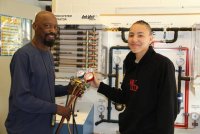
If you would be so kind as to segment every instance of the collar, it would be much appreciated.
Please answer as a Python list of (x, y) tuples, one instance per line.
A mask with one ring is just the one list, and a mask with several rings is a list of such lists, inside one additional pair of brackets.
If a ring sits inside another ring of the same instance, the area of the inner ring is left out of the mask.
[(136, 59), (135, 53), (134, 53), (131, 51), (129, 52), (124, 61), (124, 65), (125, 69), (127, 69), (131, 68), (131, 66), (139, 65), (143, 64), (151, 58), (154, 53), (155, 55), (155, 52), (152, 46), (149, 46), (149, 48), (145, 54), (141, 59), (139, 62), (140, 63), (135, 63), (135, 59)]

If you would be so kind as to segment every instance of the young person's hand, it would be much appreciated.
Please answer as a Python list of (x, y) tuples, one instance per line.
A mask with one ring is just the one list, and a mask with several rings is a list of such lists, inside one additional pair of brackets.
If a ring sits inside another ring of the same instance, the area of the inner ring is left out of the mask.
[(89, 81), (88, 84), (89, 82), (91, 86), (95, 88), (98, 88), (100, 84), (100, 82), (97, 78), (96, 74), (93, 72), (93, 78), (94, 76), (93, 80)]

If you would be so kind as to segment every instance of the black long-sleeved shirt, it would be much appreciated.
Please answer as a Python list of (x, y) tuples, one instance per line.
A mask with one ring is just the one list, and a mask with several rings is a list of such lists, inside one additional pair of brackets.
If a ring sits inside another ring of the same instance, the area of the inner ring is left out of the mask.
[(174, 134), (174, 122), (176, 118), (177, 114), (177, 103), (176, 90), (175, 69), (173, 63), (167, 58), (155, 52), (151, 46), (150, 46), (148, 51), (142, 58), (139, 63), (135, 63), (135, 54), (131, 52), (127, 55), (124, 61), (124, 66), (126, 71), (125, 76), (122, 83), (121, 90), (117, 90), (101, 82), (98, 91), (106, 96), (110, 99), (116, 102), (126, 105), (126, 109), (121, 113), (119, 115), (119, 129), (121, 134)]

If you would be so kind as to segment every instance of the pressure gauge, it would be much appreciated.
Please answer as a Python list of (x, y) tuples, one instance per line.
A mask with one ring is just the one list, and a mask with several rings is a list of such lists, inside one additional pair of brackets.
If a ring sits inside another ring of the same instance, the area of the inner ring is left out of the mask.
[(89, 72), (84, 75), (84, 79), (88, 82), (93, 80), (94, 78), (94, 76), (92, 72)]
[(176, 60), (176, 64), (179, 66), (180, 66), (184, 65), (185, 61), (183, 58), (179, 58)]
[(121, 62), (121, 58), (119, 56), (115, 56), (117, 57), (114, 57), (114, 62), (115, 64), (119, 64)]
[(83, 78), (85, 73), (85, 71), (81, 70), (80, 69), (77, 73), (77, 77), (79, 78)]
[(191, 118), (194, 120), (198, 120), (200, 117), (200, 115), (197, 113), (191, 113)]
[(105, 111), (105, 106), (103, 105), (99, 105), (97, 108), (97, 110), (101, 113)]

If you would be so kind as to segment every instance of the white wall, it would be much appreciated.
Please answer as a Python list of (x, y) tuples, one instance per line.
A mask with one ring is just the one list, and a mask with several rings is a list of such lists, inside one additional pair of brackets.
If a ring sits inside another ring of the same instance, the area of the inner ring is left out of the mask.
[[(8, 97), (10, 89), (10, 80), (9, 63), (10, 65), (11, 56), (0, 56), (0, 134), (6, 134), (6, 131), (4, 125), (5, 120), (7, 116), (8, 108)], [(41, 10), (41, 8), (34, 6), (28, 5), (24, 3), (11, 0), (0, 0), (0, 14), (7, 15), (24, 18), (31, 19), (33, 19), (36, 13)]]
[[(52, 0), (53, 6), (53, 11), (56, 12), (68, 14), (86, 14), (84, 13), (101, 15), (104, 14), (133, 14), (141, 14), (164, 13), (179, 13), (184, 14), (190, 13), (194, 15), (197, 14), (197, 17), (200, 13), (200, 1), (198, 0), (141, 0)], [(10, 80), (9, 65), (11, 58), (10, 56), (4, 57), (0, 56), (0, 134), (6, 134), (4, 123), (5, 119), (7, 115), (8, 107), (8, 96), (10, 88)], [(0, 14), (10, 15), (13, 16), (31, 19), (33, 19), (36, 13), (41, 10), (41, 8), (12, 0), (0, 0)], [(110, 124), (100, 124), (98, 130), (104, 130), (105, 127), (114, 128), (112, 129), (118, 128), (117, 123), (114, 127)], [(106, 20), (113, 20), (113, 22), (119, 22), (124, 19), (119, 16), (115, 21), (116, 15), (115, 17), (109, 16), (110, 17), (105, 16), (104, 18), (110, 18)], [(90, 95), (91, 93), (96, 94), (92, 91), (90, 91)], [(97, 104), (100, 103), (96, 99)], [(183, 19), (184, 23), (186, 21)]]
[[(200, 23), (200, 0), (138, 0), (91, 0), (52, 0), (53, 3), (52, 10), (55, 14), (72, 15), (72, 17), (67, 19), (65, 22), (63, 20), (61, 24), (84, 24), (86, 21), (81, 19), (81, 15), (97, 15), (98, 19), (92, 22), (94, 24), (102, 24), (109, 28), (118, 27), (129, 27), (135, 20), (143, 19), (151, 24), (152, 27), (191, 27), (195, 23)], [(95, 127), (95, 132), (107, 134), (115, 133), (118, 128), (118, 124), (102, 123)], [(198, 112), (200, 115), (200, 108), (196, 108), (197, 106), (200, 107), (199, 94), (197, 91), (195, 95), (190, 92), (189, 108), (189, 112)], [(103, 98), (89, 89), (89, 92), (84, 94), (84, 97), (90, 98), (95, 105), (95, 122), (99, 120), (99, 114), (96, 108), (100, 104), (99, 100)], [(114, 32), (107, 32), (107, 43), (104, 42), (108, 48), (113, 45), (120, 45), (124, 44), (119, 38), (118, 33)], [(174, 44), (179, 45), (190, 47), (191, 43), (191, 37), (184, 33), (184, 34), (179, 36), (179, 41)], [(197, 134), (200, 128), (198, 125), (197, 129), (189, 129), (192, 130), (198, 130), (195, 132), (192, 134)], [(181, 131), (180, 134), (191, 133), (191, 131)], [(110, 118), (115, 119), (113, 116), (116, 112), (113, 107), (112, 117)], [(193, 128), (191, 120), (188, 127)], [(107, 100), (102, 103), (106, 106)], [(106, 119), (107, 112), (106, 114), (106, 109), (104, 113)], [(179, 130), (176, 129), (177, 134)], [(68, 4), (62, 4), (66, 2)], [(193, 105), (195, 105), (195, 110)], [(90, 94), (92, 91), (92, 95)]]
[[(103, 14), (111, 14), (116, 13), (121, 14), (119, 13), (131, 14), (135, 13), (135, 10), (142, 8), (144, 14), (144, 9), (145, 11), (147, 7), (150, 12), (146, 13), (151, 13), (152, 11), (158, 13), (158, 11), (163, 10), (163, 8), (167, 8), (169, 9), (165, 9), (169, 12), (175, 12), (173, 11), (178, 10), (182, 11), (187, 10), (187, 12), (193, 12), (195, 8), (200, 8), (200, 1), (198, 0), (72, 0), (52, 0), (53, 4), (53, 11), (65, 12), (70, 13), (84, 13)], [(67, 3), (68, 4), (63, 4), (63, 3)], [(159, 10), (155, 9), (158, 8)], [(200, 11), (200, 10), (196, 10), (199, 11)]]

